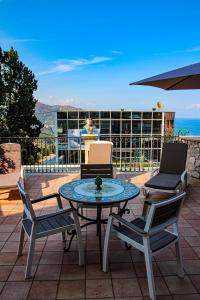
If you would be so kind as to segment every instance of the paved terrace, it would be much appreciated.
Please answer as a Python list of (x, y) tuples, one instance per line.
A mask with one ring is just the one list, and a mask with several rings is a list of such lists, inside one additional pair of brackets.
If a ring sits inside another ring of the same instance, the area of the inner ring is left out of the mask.
[[(60, 234), (37, 241), (33, 269), (34, 277), (29, 280), (24, 281), (24, 274), (27, 255), (27, 242), (26, 242), (23, 256), (18, 258), (16, 254), (19, 236), (20, 224), (20, 219), (22, 212), (22, 204), (16, 191), (9, 194), (1, 193), (0, 210), (0, 299), (20, 299), (100, 299), (137, 300), (148, 299), (147, 284), (143, 255), (135, 250), (127, 250), (122, 242), (113, 239), (111, 243), (110, 271), (107, 275), (99, 269), (98, 244), (96, 236), (95, 227), (89, 227), (83, 233), (85, 247), (86, 267), (79, 267), (75, 240), (69, 253), (64, 253)], [(185, 278), (180, 280), (176, 275), (175, 248), (169, 248), (154, 258), (154, 270), (157, 294), (159, 299), (167, 300), (171, 299), (180, 300), (195, 300), (200, 299), (200, 180), (191, 180), (187, 191), (188, 195), (183, 208), (180, 224), (182, 251), (184, 260)], [(26, 185), (32, 197), (36, 197), (57, 191), (60, 185), (78, 176), (76, 175), (33, 175), (28, 178)], [(132, 214), (125, 218), (133, 218), (141, 214), (144, 199), (142, 194), (128, 204)], [(118, 177), (122, 179), (127, 179), (140, 186), (148, 179), (148, 174), (142, 175), (136, 175), (129, 173), (121, 173)], [(56, 206), (54, 200), (50, 200), (35, 205), (38, 214), (48, 213), (54, 211)], [(87, 215), (94, 215), (94, 210), (88, 210)], [(160, 194), (156, 194), (157, 199), (164, 196)]]

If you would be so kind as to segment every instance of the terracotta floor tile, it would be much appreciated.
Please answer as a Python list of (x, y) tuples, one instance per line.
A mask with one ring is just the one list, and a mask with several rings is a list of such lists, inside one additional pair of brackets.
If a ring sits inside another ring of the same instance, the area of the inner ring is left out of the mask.
[(0, 281), (7, 281), (8, 278), (10, 273), (11, 273), (11, 271), (13, 267), (12, 265), (10, 266), (0, 266)]
[(133, 265), (130, 263), (115, 263), (110, 265), (111, 274), (112, 278), (131, 278), (136, 277), (136, 274)]
[[(14, 267), (8, 279), (8, 281), (24, 281), (25, 279), (25, 268), (26, 270), (25, 266), (14, 266)], [(31, 275), (34, 276), (36, 270), (36, 266), (34, 264), (32, 267)], [(29, 279), (27, 280), (31, 280), (34, 278), (32, 277)]]
[(131, 254), (129, 250), (125, 249), (126, 250), (118, 251), (114, 251), (116, 250), (110, 251), (109, 256), (109, 262), (112, 263), (121, 263), (130, 262), (132, 261), (131, 256)]
[(113, 295), (111, 279), (99, 279), (97, 280), (86, 280), (86, 298), (104, 298), (113, 297)]
[(36, 272), (35, 279), (38, 280), (59, 280), (61, 269), (61, 265), (39, 265)]
[[(5, 282), (0, 282), (0, 294), (4, 286)], [(0, 297), (1, 297), (1, 296), (0, 295)]]
[(193, 249), (199, 258), (200, 258), (200, 247), (193, 247)]
[(58, 281), (34, 281), (31, 288), (28, 299), (31, 300), (38, 300), (36, 299), (43, 300), (53, 300), (57, 297), (56, 296), (58, 285)]
[[(157, 295), (169, 295), (169, 291), (166, 285), (166, 284), (162, 278), (163, 277), (154, 277), (155, 282), (156, 294)], [(143, 296), (149, 296), (149, 293), (147, 279), (145, 278), (140, 278), (138, 279), (142, 292)]]
[(162, 275), (165, 276), (177, 275), (177, 262), (175, 261), (165, 261), (163, 262), (157, 262), (157, 264), (160, 270)]
[(192, 246), (196, 247), (200, 246), (200, 237), (185, 237), (186, 241)]
[(85, 279), (85, 267), (83, 266), (81, 266), (73, 264), (71, 265), (63, 265), (61, 269), (60, 281), (61, 280), (78, 280)]
[(2, 252), (12, 252), (17, 253), (18, 245), (20, 243), (16, 242), (8, 242), (10, 241), (6, 242), (4, 246), (1, 251)]
[(197, 292), (189, 278), (190, 277), (184, 276), (184, 278), (180, 278), (177, 276), (166, 276), (168, 277), (164, 277), (165, 281), (166, 282), (168, 287), (170, 291), (170, 293), (175, 294), (190, 294), (195, 293)]
[(13, 265), (15, 262), (17, 258), (17, 255), (14, 253), (0, 253), (0, 265)]
[(53, 265), (58, 264), (62, 264), (63, 254), (63, 252), (43, 252), (40, 260), (40, 264), (50, 265), (53, 264)]
[(11, 234), (11, 232), (1, 232), (0, 237), (0, 241), (3, 242), (7, 241), (9, 237)]
[(98, 279), (109, 278), (111, 277), (111, 273), (109, 272), (106, 273), (101, 270), (100, 265), (101, 264), (87, 264), (86, 267), (86, 278), (89, 279)]
[(199, 269), (200, 271), (200, 260), (185, 260), (184, 263), (184, 269), (187, 274), (198, 274), (200, 273)]
[(18, 282), (17, 284), (14, 282), (7, 282), (4, 287), (1, 296), (1, 300), (26, 300), (31, 286), (31, 282)]
[(83, 280), (70, 280), (68, 281), (60, 281), (59, 287), (58, 288), (57, 299), (84, 299), (85, 297), (85, 281)]
[[(134, 262), (135, 273), (136, 271), (136, 276), (141, 277), (146, 277), (146, 270), (145, 263), (143, 262), (136, 262), (135, 264)], [(156, 263), (154, 261), (153, 263), (153, 268), (154, 276), (159, 276), (161, 275), (158, 267)]]
[(191, 294), (188, 294), (184, 295), (174, 295), (173, 299), (176, 300), (200, 300), (200, 295), (198, 294), (193, 294), (189, 295)]
[[(24, 254), (18, 257), (17, 258), (16, 265), (26, 265), (27, 263), (27, 254)], [(36, 265), (39, 263), (40, 259), (42, 253), (40, 252), (35, 252), (33, 258), (33, 264)]]
[(62, 240), (48, 240), (45, 245), (44, 250), (45, 251), (49, 251), (53, 252), (56, 251), (54, 252), (62, 251), (62, 253), (64, 248), (65, 244), (65, 243), (62, 242)]
[(198, 292), (200, 293), (200, 274), (198, 275), (191, 275), (190, 278), (195, 286)]
[(141, 292), (138, 280), (135, 278), (127, 279), (123, 279), (119, 278), (121, 279), (114, 279), (112, 280), (113, 284), (114, 296), (116, 297), (120, 297), (124, 298), (125, 297), (140, 296), (142, 295)]

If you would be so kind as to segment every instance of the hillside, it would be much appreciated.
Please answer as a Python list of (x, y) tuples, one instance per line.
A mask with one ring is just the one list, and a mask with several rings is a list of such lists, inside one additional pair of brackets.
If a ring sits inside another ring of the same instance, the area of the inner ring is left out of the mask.
[(37, 117), (44, 125), (43, 130), (42, 128), (41, 136), (55, 136), (57, 135), (56, 128), (56, 112), (59, 111), (75, 110), (79, 110), (80, 109), (69, 105), (48, 105), (41, 102), (37, 102), (36, 106), (35, 113)]

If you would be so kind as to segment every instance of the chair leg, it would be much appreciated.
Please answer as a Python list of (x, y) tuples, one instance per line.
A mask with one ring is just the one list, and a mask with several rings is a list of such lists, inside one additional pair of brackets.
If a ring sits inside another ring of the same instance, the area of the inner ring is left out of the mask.
[(23, 247), (24, 240), (24, 236), (25, 232), (23, 226), (21, 228), (20, 234), (20, 238), (19, 242), (17, 255), (19, 256), (22, 255)]
[(146, 267), (147, 277), (149, 292), (149, 296), (151, 300), (155, 300), (156, 299), (155, 286), (153, 273), (153, 269), (151, 253), (150, 252), (149, 242), (146, 238), (144, 239), (143, 240), (144, 247), (145, 263)]
[(105, 238), (104, 243), (103, 260), (103, 266), (102, 268), (104, 272), (108, 272), (108, 259), (109, 245), (111, 232), (112, 228), (113, 218), (111, 217), (109, 217), (106, 230)]
[(78, 250), (79, 254), (79, 265), (81, 266), (85, 264), (84, 251), (82, 239), (81, 229), (78, 217), (75, 211), (73, 211), (73, 216), (75, 224), (77, 237)]
[(28, 256), (27, 260), (27, 264), (26, 268), (25, 277), (26, 279), (31, 277), (31, 273), (32, 265), (33, 258), (35, 245), (35, 238), (36, 237), (32, 236), (30, 242)]
[(62, 232), (62, 240), (64, 244), (66, 241), (66, 236), (65, 232)]
[(183, 265), (181, 251), (179, 240), (175, 245), (176, 250), (177, 264), (177, 273), (179, 277), (183, 278), (184, 276)]

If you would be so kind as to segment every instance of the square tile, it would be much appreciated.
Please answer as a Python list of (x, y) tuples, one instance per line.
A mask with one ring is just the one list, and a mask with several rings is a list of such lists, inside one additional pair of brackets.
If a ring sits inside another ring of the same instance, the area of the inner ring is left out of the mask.
[(137, 279), (135, 278), (127, 279), (123, 279), (119, 278), (121, 279), (114, 279), (112, 280), (113, 284), (114, 296), (118, 298), (119, 297), (123, 298), (126, 297), (138, 296), (142, 296), (140, 287)]
[(61, 269), (61, 265), (39, 265), (36, 272), (35, 279), (38, 280), (59, 280), (60, 276)]
[[(156, 293), (156, 296), (163, 295), (169, 295), (169, 291), (166, 284), (162, 278), (163, 277), (154, 277)], [(139, 281), (143, 296), (149, 296), (148, 283), (146, 278), (138, 278)]]
[(197, 292), (189, 278), (190, 277), (184, 276), (184, 278), (180, 278), (177, 276), (167, 276), (169, 277), (164, 277), (165, 281), (166, 282), (168, 287), (170, 291), (170, 293), (175, 294), (190, 294), (195, 293)]
[(31, 286), (31, 282), (18, 282), (16, 285), (16, 282), (7, 282), (4, 287), (1, 295), (1, 299), (4, 300), (26, 300)]
[(73, 264), (71, 265), (62, 265), (61, 271), (60, 280), (78, 280), (85, 279), (85, 267), (83, 266), (81, 266)]
[(95, 280), (86, 280), (86, 298), (91, 298), (95, 299), (100, 298), (106, 298), (113, 297), (113, 295), (111, 279), (101, 279)]
[(44, 300), (52, 300), (56, 299), (56, 295), (58, 286), (58, 282), (56, 281), (34, 281), (31, 288), (28, 299), (31, 300), (37, 300), (35, 299)]
[(111, 273), (109, 272), (106, 273), (101, 270), (100, 264), (86, 264), (86, 278), (89, 279), (98, 279), (109, 278), (111, 277)]
[(69, 280), (67, 281), (60, 281), (59, 287), (58, 288), (57, 299), (84, 299), (85, 297), (85, 281), (83, 280)]
[(111, 273), (112, 278), (132, 278), (136, 277), (136, 274), (132, 263), (114, 263), (110, 265)]

